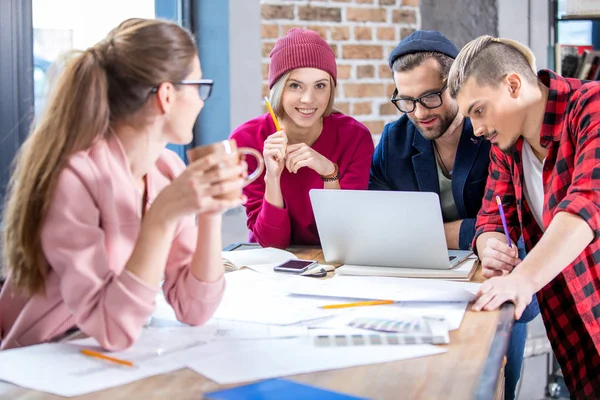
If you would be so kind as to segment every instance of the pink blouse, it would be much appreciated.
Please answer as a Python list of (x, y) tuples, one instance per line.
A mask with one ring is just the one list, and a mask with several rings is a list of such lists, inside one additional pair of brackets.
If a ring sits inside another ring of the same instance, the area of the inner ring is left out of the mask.
[[(9, 276), (0, 294), (0, 350), (36, 344), (49, 341), (74, 327), (93, 337), (107, 350), (121, 350), (131, 346), (139, 335), (144, 324), (152, 313), (159, 288), (150, 286), (124, 268), (132, 252), (140, 230), (141, 220), (141, 197), (135, 187), (125, 153), (116, 135), (98, 142), (89, 149), (73, 155), (61, 174), (42, 231), (42, 246), (48, 265), (45, 294), (27, 298), (17, 292)], [(219, 304), (225, 289), (224, 278), (212, 283), (201, 282), (192, 275), (189, 267), (196, 245), (197, 230), (194, 216), (188, 216), (179, 221), (168, 258), (163, 286), (164, 293), (180, 321), (193, 325), (203, 324), (211, 317)], [(147, 175), (147, 189), (150, 202), (176, 177), (185, 170), (185, 165), (175, 153), (165, 149)]]

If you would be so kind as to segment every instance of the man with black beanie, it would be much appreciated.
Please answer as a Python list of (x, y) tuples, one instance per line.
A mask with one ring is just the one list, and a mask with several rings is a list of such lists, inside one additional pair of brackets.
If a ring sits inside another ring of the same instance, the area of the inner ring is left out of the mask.
[[(470, 249), (475, 233), (475, 221), (482, 202), (488, 174), (490, 143), (474, 135), (471, 121), (459, 112), (458, 103), (448, 94), (446, 82), (451, 65), (459, 52), (453, 43), (439, 32), (420, 30), (403, 39), (390, 54), (389, 61), (396, 87), (391, 101), (403, 115), (396, 121), (386, 125), (373, 157), (369, 189), (374, 190), (419, 191), (434, 192), (439, 195), (448, 249)], [(508, 351), (508, 361), (505, 371), (505, 399), (513, 399), (520, 373), (526, 336), (526, 323), (540, 313), (535, 297), (521, 318), (514, 326)], [(523, 258), (525, 254), (514, 247), (514, 260)]]

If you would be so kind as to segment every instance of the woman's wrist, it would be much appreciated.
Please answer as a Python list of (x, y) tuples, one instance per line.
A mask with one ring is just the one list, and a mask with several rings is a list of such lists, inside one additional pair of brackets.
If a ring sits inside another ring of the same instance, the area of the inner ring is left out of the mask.
[(170, 214), (167, 210), (162, 207), (157, 206), (155, 202), (155, 204), (147, 210), (142, 221), (142, 227), (148, 226), (151, 229), (167, 231), (175, 228), (176, 224), (176, 220)]
[(321, 179), (325, 182), (331, 182), (338, 181), (340, 177), (339, 169), (337, 165), (338, 164), (332, 163), (333, 167), (333, 170), (328, 174), (319, 174), (321, 175)]
[(211, 224), (220, 224), (222, 221), (222, 212), (207, 212), (205, 213), (201, 213), (197, 215), (198, 226), (202, 225), (200, 224), (206, 225)]
[(337, 169), (337, 168), (336, 164), (328, 160), (327, 159), (328, 163), (325, 168), (321, 169), (323, 170), (317, 173), (322, 176), (329, 176), (335, 173)]
[(266, 173), (265, 176), (264, 180), (266, 185), (277, 187), (281, 186), (280, 185), (280, 174), (279, 176), (269, 175), (269, 173)]
[(284, 208), (284, 204), (282, 192), (279, 178), (275, 179), (268, 179), (265, 176), (265, 189), (264, 198), (267, 202), (276, 207), (280, 208)]

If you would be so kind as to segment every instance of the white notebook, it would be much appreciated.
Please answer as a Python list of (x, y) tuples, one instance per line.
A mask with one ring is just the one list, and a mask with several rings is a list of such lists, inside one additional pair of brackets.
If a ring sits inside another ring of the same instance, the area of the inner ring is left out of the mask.
[(386, 267), (351, 265), (344, 264), (336, 269), (336, 273), (342, 275), (369, 276), (399, 277), (404, 278), (425, 278), (442, 279), (462, 281), (469, 281), (476, 270), (476, 256), (472, 256), (467, 259), (453, 268), (447, 270), (425, 269), (398, 268), (394, 267)]
[(238, 270), (245, 267), (261, 272), (272, 272), (274, 266), (278, 265), (291, 259), (298, 259), (293, 253), (284, 250), (273, 248), (261, 248), (256, 248), (245, 250), (223, 251), (221, 254), (223, 263), (227, 272)]

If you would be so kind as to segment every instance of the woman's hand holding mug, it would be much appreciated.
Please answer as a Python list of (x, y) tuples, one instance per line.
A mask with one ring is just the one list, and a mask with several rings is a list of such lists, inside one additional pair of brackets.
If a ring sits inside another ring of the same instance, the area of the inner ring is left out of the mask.
[[(188, 214), (219, 213), (244, 203), (246, 199), (242, 192), (242, 188), (260, 176), (264, 168), (262, 156), (258, 151), (250, 148), (238, 148), (235, 140), (227, 140), (191, 149), (188, 151), (189, 167), (168, 186), (161, 193), (154, 202), (151, 208), (161, 208), (163, 217), (168, 220), (180, 217)], [(242, 160), (242, 155), (251, 155), (257, 159), (257, 168), (252, 174), (248, 175), (246, 162)]]

